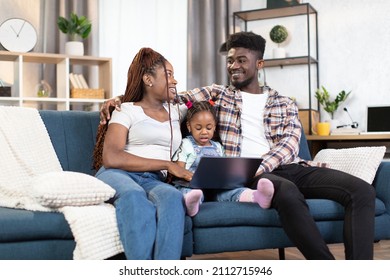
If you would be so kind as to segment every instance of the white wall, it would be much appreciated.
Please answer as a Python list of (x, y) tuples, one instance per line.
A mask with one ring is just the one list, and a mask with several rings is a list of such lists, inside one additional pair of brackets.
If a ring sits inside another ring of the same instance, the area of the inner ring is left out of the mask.
[[(0, 0), (0, 24), (10, 18), (22, 18), (28, 20), (34, 27), (39, 36), (40, 17), (40, 0), (33, 1), (19, 0)], [(25, 79), (26, 77), (24, 87), (27, 88), (31, 87), (35, 87), (37, 82), (41, 79), (41, 68), (34, 64), (28, 64), (28, 71), (24, 72)], [(14, 84), (14, 72), (9, 70), (13, 68), (13, 62), (8, 62), (0, 61), (0, 78), (8, 84)], [(38, 42), (34, 49), (35, 50), (42, 48), (41, 41), (38, 36)], [(0, 50), (4, 51), (5, 50), (0, 44)], [(13, 97), (17, 95), (16, 93), (13, 93)]]
[[(319, 28), (319, 40), (320, 84), (325, 86), (334, 97), (341, 90), (352, 90), (352, 96), (342, 105), (347, 107), (353, 119), (359, 122), (361, 128), (365, 129), (365, 114), (367, 105), (385, 104), (390, 105), (390, 46), (390, 0), (302, 0), (311, 4), (318, 12)], [(123, 94), (126, 84), (128, 67), (139, 48), (149, 46), (162, 53), (174, 65), (179, 90), (186, 90), (187, 14), (187, 0), (100, 0), (100, 56), (113, 57), (113, 95)], [(307, 74), (300, 69), (291, 72), (288, 67), (276, 68), (272, 71), (267, 71), (268, 84), (284, 94), (297, 97), (299, 103), (304, 105), (307, 89), (304, 80)], [(286, 24), (291, 34), (289, 41), (285, 46), (289, 55), (301, 55), (305, 50), (305, 41), (300, 34), (302, 23), (298, 22)], [(266, 0), (242, 0), (242, 10), (266, 8)], [(25, 0), (9, 1), (0, 0), (0, 7), (6, 11), (19, 10)], [(350, 123), (348, 115), (341, 109), (334, 116), (344, 123)], [(266, 57), (272, 55), (273, 42), (267, 39)], [(267, 36), (272, 24), (263, 26), (262, 36)], [(10, 12), (0, 15), (0, 21), (15, 15)], [(38, 14), (35, 9), (29, 9), (29, 16)]]
[[(352, 98), (345, 103), (352, 117), (360, 124), (362, 129), (366, 130), (366, 105), (390, 104), (390, 88), (389, 84), (390, 70), (390, 57), (389, 53), (390, 35), (389, 29), (390, 23), (390, 1), (384, 0), (349, 0), (339, 1), (335, 0), (327, 1), (314, 0), (309, 2), (319, 11), (319, 29), (320, 39), (319, 43), (320, 55), (320, 78), (321, 84), (325, 85), (333, 92), (337, 92), (343, 89), (352, 91)], [(336, 117), (344, 119), (348, 122), (349, 117), (340, 109)]]
[(113, 96), (124, 94), (126, 86), (128, 69), (136, 53), (143, 47), (150, 47), (164, 55), (172, 64), (174, 68), (176, 81), (178, 80), (178, 90), (186, 90), (186, 79), (187, 13), (187, 1), (179, 0), (166, 0), (162, 1), (154, 0), (99, 0), (100, 21), (99, 24), (100, 29), (99, 40), (100, 56), (108, 57), (112, 57), (113, 61)]
[[(389, 53), (390, 37), (389, 28), (390, 24), (390, 1), (384, 0), (311, 0), (302, 2), (311, 4), (318, 13), (319, 47), (319, 62), (320, 84), (326, 87), (334, 98), (340, 90), (352, 91), (352, 94), (336, 113), (335, 118), (345, 125), (351, 122), (347, 113), (341, 109), (346, 106), (352, 118), (359, 123), (361, 129), (365, 130), (366, 109), (367, 105), (390, 104), (390, 57)], [(308, 90), (303, 77), (308, 73), (302, 69), (292, 70), (288, 66), (282, 69), (275, 68), (266, 72), (268, 84), (283, 94), (298, 97), (298, 103), (305, 107), (305, 94)], [(267, 24), (249, 25), (247, 30), (257, 31), (267, 39), (265, 58), (271, 58), (274, 44), (269, 38), (269, 31), (275, 23), (283, 23), (289, 31), (291, 37), (285, 46), (288, 53), (292, 56), (300, 55), (307, 51), (305, 43), (307, 39), (303, 37), (301, 27), (306, 25), (298, 20), (291, 22), (281, 19)], [(266, 0), (242, 0), (242, 10), (266, 8)]]

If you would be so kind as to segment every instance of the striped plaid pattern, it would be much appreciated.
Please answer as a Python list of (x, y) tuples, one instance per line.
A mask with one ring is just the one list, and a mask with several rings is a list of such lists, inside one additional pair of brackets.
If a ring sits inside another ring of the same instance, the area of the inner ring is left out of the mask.
[[(262, 92), (269, 93), (264, 112), (264, 125), (265, 135), (271, 148), (267, 154), (260, 155), (263, 159), (261, 166), (262, 172), (270, 172), (280, 165), (294, 163), (298, 163), (309, 166), (326, 166), (325, 164), (302, 160), (298, 157), (299, 147), (299, 142), (302, 130), (298, 115), (298, 109), (295, 103), (290, 98), (280, 95), (274, 90), (268, 87), (261, 87)], [(211, 99), (215, 100), (215, 107), (219, 121), (218, 126), (219, 134), (227, 156), (240, 156), (241, 152), (240, 147), (242, 139), (241, 128), (242, 97), (240, 91), (231, 86), (214, 85), (194, 89), (186, 92), (179, 93), (194, 101), (198, 101)]]

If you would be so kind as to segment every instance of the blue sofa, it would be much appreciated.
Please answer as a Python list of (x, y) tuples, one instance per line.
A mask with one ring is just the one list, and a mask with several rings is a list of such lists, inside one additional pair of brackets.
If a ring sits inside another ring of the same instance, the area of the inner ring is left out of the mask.
[[(283, 252), (283, 248), (294, 246), (283, 231), (276, 211), (272, 209), (264, 210), (254, 204), (229, 202), (206, 202), (201, 205), (200, 211), (194, 218), (186, 217), (186, 221), (182, 257), (188, 257), (194, 254), (203, 254), (233, 251), (265, 249), (276, 248)], [(63, 215), (59, 213), (36, 212), (5, 208), (0, 208), (0, 259), (72, 259), (75, 243), (70, 229)], [(92, 155), (99, 119), (98, 112), (64, 111), (39, 111), (46, 126), (58, 157), (64, 170), (81, 172), (93, 175), (92, 164)], [(342, 243), (343, 209), (338, 203), (327, 200), (308, 200), (309, 207), (314, 218), (327, 243)], [(373, 184), (377, 192), (376, 204), (375, 235), (376, 240), (390, 239), (390, 162), (382, 162), (378, 170)], [(304, 158), (310, 158), (306, 139), (302, 139), (300, 155)]]

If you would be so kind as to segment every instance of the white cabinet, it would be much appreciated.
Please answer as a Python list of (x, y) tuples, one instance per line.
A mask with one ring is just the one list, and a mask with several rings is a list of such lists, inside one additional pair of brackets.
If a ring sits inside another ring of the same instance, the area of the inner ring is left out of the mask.
[[(88, 56), (68, 56), (60, 54), (36, 53), (16, 53), (4, 51), (0, 51), (0, 55), (1, 79), (8, 84), (12, 84), (10, 97), (4, 96), (0, 96), (0, 105), (30, 107), (41, 109), (68, 110), (98, 110), (100, 104), (106, 99), (112, 97), (112, 62), (111, 58), (104, 58)], [(104, 99), (71, 98), (69, 76), (70, 72), (82, 72), (85, 71), (92, 73), (90, 79), (90, 88), (104, 89)], [(36, 86), (40, 81), (39, 73), (44, 66), (51, 65), (55, 74), (55, 85), (50, 85), (53, 91), (50, 97), (38, 97)]]

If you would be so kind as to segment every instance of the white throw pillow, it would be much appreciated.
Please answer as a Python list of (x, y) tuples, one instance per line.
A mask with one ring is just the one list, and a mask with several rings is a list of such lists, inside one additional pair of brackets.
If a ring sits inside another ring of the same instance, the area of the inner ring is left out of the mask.
[(315, 155), (314, 161), (328, 163), (330, 168), (336, 169), (350, 174), (360, 178), (371, 184), (375, 177), (376, 172), (384, 156), (386, 150), (386, 146), (381, 146), (377, 147), (359, 147), (355, 148), (333, 149), (326, 149), (320, 150), (316, 156)]
[(34, 177), (30, 185), (32, 194), (31, 194), (39, 204), (46, 207), (57, 208), (65, 206), (83, 206), (100, 204), (114, 196), (115, 190), (100, 180), (92, 176), (83, 173), (66, 171), (62, 171), (58, 172), (49, 172)]

